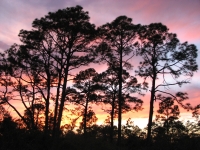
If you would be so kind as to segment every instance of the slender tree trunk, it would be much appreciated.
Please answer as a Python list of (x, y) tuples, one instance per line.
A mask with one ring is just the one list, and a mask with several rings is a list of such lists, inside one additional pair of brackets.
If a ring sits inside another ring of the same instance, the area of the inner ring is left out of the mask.
[(45, 134), (49, 133), (48, 132), (49, 126), (49, 106), (50, 92), (50, 74), (48, 70), (47, 73), (47, 97), (45, 103)]
[(60, 95), (60, 90), (62, 79), (62, 72), (64, 68), (63, 63), (63, 53), (61, 53), (61, 57), (60, 61), (61, 59), (60, 64), (60, 69), (59, 66), (59, 62), (56, 63), (58, 63), (57, 66), (58, 71), (59, 69), (58, 74), (58, 82), (56, 94), (55, 106), (54, 110), (53, 125), (53, 136), (55, 139), (57, 130), (58, 116), (59, 101)]
[(57, 134), (59, 132), (62, 119), (62, 117), (64, 105), (66, 94), (67, 80), (67, 75), (68, 77), (67, 73), (64, 79), (64, 82), (62, 90), (61, 102), (60, 103), (58, 116), (56, 130)]
[(152, 124), (153, 114), (154, 104), (155, 90), (155, 80), (153, 80), (152, 85), (151, 93), (150, 104), (149, 116), (148, 125), (147, 139), (147, 143), (150, 143), (151, 139), (151, 132)]
[(87, 116), (88, 106), (90, 95), (90, 80), (89, 83), (88, 91), (87, 95), (86, 102), (84, 116), (84, 135), (86, 135), (86, 134), (87, 130), (86, 132), (87, 124)]
[(34, 88), (35, 85), (35, 81), (32, 87), (33, 91), (33, 95), (31, 103), (31, 112), (30, 110), (31, 114), (30, 112), (31, 121), (32, 129), (35, 130), (37, 129), (34, 119), (36, 118), (34, 118), (35, 116), (35, 110), (34, 106), (35, 96), (35, 86)]
[[(151, 130), (152, 126), (153, 112), (154, 107), (155, 93), (155, 89), (156, 77), (157, 79), (156, 74), (156, 68), (155, 64), (156, 62), (156, 58), (153, 58), (153, 63), (152, 61), (153, 68), (152, 72), (153, 70), (152, 85), (151, 93), (150, 102), (149, 117), (148, 126), (147, 139), (147, 143), (150, 144), (151, 142)], [(155, 47), (154, 49), (154, 54), (155, 52)], [(156, 56), (155, 53), (154, 56)]]
[(47, 96), (46, 104), (44, 105), (46, 105), (45, 114), (45, 133), (47, 133), (49, 128), (49, 97)]
[(112, 144), (113, 140), (113, 136), (114, 124), (114, 115), (115, 101), (115, 94), (114, 94), (112, 102), (112, 106), (111, 115), (111, 123), (110, 136), (110, 141)]
[(68, 55), (67, 59), (67, 63), (66, 63), (67, 65), (65, 69), (65, 75), (63, 83), (64, 82), (63, 84), (62, 91), (60, 106), (59, 109), (57, 126), (56, 129), (57, 129), (56, 132), (59, 133), (60, 127), (61, 124), (63, 111), (65, 99), (66, 97), (66, 92), (68, 77), (69, 68), (69, 64), (70, 56)]
[(119, 147), (121, 144), (121, 130), (122, 114), (122, 45), (120, 48), (120, 61), (119, 76), (118, 74), (119, 80), (119, 93), (118, 97), (119, 95), (118, 100), (118, 139), (117, 143)]
[(59, 99), (60, 95), (59, 97), (60, 92), (61, 80), (61, 71), (59, 72), (58, 83), (56, 95), (55, 106), (54, 110), (53, 125), (53, 137), (55, 137), (57, 125), (57, 121), (58, 107), (59, 104), (58, 103)]
[(84, 135), (86, 135), (86, 134), (87, 130), (86, 132), (87, 124), (87, 117), (88, 103), (88, 98), (87, 96), (86, 103), (84, 112), (84, 116), (83, 125)]

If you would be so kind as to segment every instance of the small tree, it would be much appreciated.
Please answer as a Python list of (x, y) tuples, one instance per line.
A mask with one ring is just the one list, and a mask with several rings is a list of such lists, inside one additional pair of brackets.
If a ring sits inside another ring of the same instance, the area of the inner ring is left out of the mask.
[(167, 134), (168, 136), (169, 134), (170, 123), (171, 124), (173, 124), (174, 120), (177, 120), (180, 113), (178, 105), (174, 105), (174, 101), (176, 101), (171, 97), (164, 97), (160, 96), (161, 103), (160, 101), (159, 105), (159, 109), (156, 111), (160, 114), (165, 115), (163, 116), (162, 117), (162, 121), (164, 121), (164, 127), (166, 128)]
[[(118, 101), (119, 88), (118, 75), (118, 68), (114, 68), (110, 67), (107, 70), (99, 74), (94, 79), (94, 81), (98, 83), (101, 88), (101, 91), (104, 93), (102, 97), (102, 101), (105, 105), (111, 107), (108, 109), (104, 109), (105, 112), (109, 113), (110, 117), (110, 139), (111, 143), (113, 140), (114, 120), (118, 115), (119, 106)], [(133, 110), (138, 111), (138, 110), (142, 110), (142, 107), (143, 101), (132, 95), (137, 92), (141, 92), (142, 87), (141, 86), (138, 82), (136, 78), (130, 75), (127, 71), (123, 69), (122, 78), (122, 95), (123, 99), (121, 109), (122, 109), (122, 113), (125, 113)]]
[(81, 71), (77, 74), (73, 80), (74, 84), (73, 87), (75, 87), (78, 91), (77, 90), (77, 95), (76, 99), (72, 100), (72, 102), (76, 102), (75, 103), (80, 105), (83, 106), (83, 120), (82, 127), (83, 125), (84, 134), (86, 134), (87, 122), (89, 122), (93, 116), (93, 111), (91, 110), (89, 110), (89, 104), (98, 100), (98, 95), (95, 93), (97, 89), (96, 88), (96, 84), (93, 80), (93, 79), (97, 74), (97, 73), (94, 68), (90, 68), (83, 71)]
[[(36, 103), (38, 104), (33, 104), (33, 106), (29, 107), (27, 111), (26, 109), (24, 112), (24, 117), (27, 121), (27, 122), (31, 124), (32, 123), (34, 123), (34, 128), (38, 130), (42, 130), (44, 125), (44, 121), (41, 119), (44, 117), (40, 116), (44, 114), (43, 112), (45, 108), (46, 107), (42, 104)], [(34, 120), (33, 122), (30, 120)], [(34, 114), (34, 116), (31, 115)], [(33, 111), (35, 112), (32, 112)]]

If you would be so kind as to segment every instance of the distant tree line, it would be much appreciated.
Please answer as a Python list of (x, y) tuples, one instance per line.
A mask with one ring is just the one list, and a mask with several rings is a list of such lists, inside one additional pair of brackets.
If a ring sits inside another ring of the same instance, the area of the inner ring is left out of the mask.
[[(76, 130), (78, 134), (88, 137), (88, 135), (92, 135), (96, 137), (108, 138), (111, 143), (117, 142), (118, 146), (122, 145), (124, 139), (146, 139), (148, 144), (159, 141), (160, 137), (165, 138), (168, 142), (173, 143), (183, 135), (192, 136), (199, 131), (199, 124), (189, 122), (185, 125), (178, 120), (180, 112), (179, 107), (192, 111), (194, 117), (198, 118), (200, 105), (193, 106), (189, 103), (185, 103), (185, 100), (189, 99), (187, 93), (183, 92), (171, 93), (167, 89), (172, 86), (181, 86), (188, 83), (194, 72), (198, 70), (198, 66), (196, 61), (197, 55), (197, 49), (195, 45), (186, 42), (182, 43), (179, 41), (176, 34), (170, 33), (168, 28), (161, 23), (154, 23), (147, 25), (133, 24), (132, 19), (125, 16), (119, 16), (113, 21), (98, 27), (90, 23), (88, 12), (84, 11), (81, 6), (75, 6), (49, 13), (40, 19), (35, 19), (32, 24), (33, 29), (29, 31), (25, 30), (21, 30), (19, 34), (21, 44), (13, 44), (10, 49), (6, 50), (0, 54), (0, 105), (2, 118), (0, 126), (1, 129), (0, 136), (4, 136), (8, 123), (14, 129), (44, 133), (45, 137), (51, 137), (55, 140), (62, 137), (65, 133), (69, 133)], [(122, 125), (122, 114), (131, 111), (141, 111), (143, 102), (137, 95), (144, 95), (147, 90), (150, 90), (149, 121), (145, 132), (133, 125), (129, 118), (126, 125)], [(108, 118), (105, 120), (105, 124), (100, 126), (96, 125), (97, 118), (95, 112), (92, 107), (92, 104), (109, 106), (104, 111), (108, 113)], [(20, 116), (18, 120), (13, 121), (8, 112), (6, 112), (5, 107), (11, 107)], [(159, 101), (158, 115), (153, 121), (154, 103), (155, 101)], [(104, 71), (99, 73), (97, 69), (91, 68), (92, 65), (99, 66), (108, 66)], [(16, 107), (16, 103), (20, 103), (25, 109), (23, 113)], [(61, 126), (62, 120), (67, 120), (67, 124)], [(68, 112), (71, 116), (65, 117), (64, 112)], [(118, 124), (117, 128), (114, 124), (116, 117)], [(70, 109), (69, 104), (75, 107)]]

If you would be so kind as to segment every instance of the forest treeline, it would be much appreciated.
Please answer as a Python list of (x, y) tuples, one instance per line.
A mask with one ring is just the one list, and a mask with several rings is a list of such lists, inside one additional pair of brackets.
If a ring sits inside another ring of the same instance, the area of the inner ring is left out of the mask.
[[(186, 149), (189, 147), (194, 149), (198, 147), (199, 133), (200, 125), (198, 121), (200, 105), (193, 106), (193, 105), (184, 101), (189, 99), (188, 93), (180, 91), (176, 93), (169, 92), (168, 88), (172, 86), (184, 86), (198, 69), (196, 60), (197, 56), (197, 49), (195, 45), (186, 42), (182, 43), (179, 41), (176, 34), (170, 33), (168, 28), (161, 23), (152, 23), (148, 25), (133, 24), (132, 19), (125, 16), (120, 16), (111, 22), (98, 27), (91, 23), (89, 15), (81, 6), (75, 6), (49, 13), (40, 19), (35, 19), (32, 24), (33, 30), (21, 30), (19, 36), (21, 43), (12, 45), (11, 47), (0, 54), (0, 106), (1, 112), (0, 133), (1, 149), (46, 149), (144, 149), (148, 149), (150, 145), (154, 149), (159, 149), (159, 146), (164, 146), (164, 149)], [(149, 112), (149, 119), (147, 127), (143, 130), (136, 126), (128, 119), (126, 125), (122, 125), (122, 114), (131, 111), (143, 111), (141, 96), (150, 91)], [(97, 119), (93, 105), (103, 105), (107, 106), (104, 110), (108, 115), (103, 125), (96, 125)], [(197, 121), (184, 123), (179, 120), (180, 107), (190, 111)], [(6, 109), (8, 107), (13, 109), (18, 116), (18, 119), (13, 119), (11, 115)], [(154, 102), (159, 102), (159, 106), (158, 110), (154, 110)], [(15, 104), (23, 106), (25, 110), (22, 112)], [(154, 112), (158, 112), (154, 121), (153, 119)], [(116, 127), (114, 124), (114, 119), (119, 123)], [(100, 68), (105, 70), (99, 72)]]

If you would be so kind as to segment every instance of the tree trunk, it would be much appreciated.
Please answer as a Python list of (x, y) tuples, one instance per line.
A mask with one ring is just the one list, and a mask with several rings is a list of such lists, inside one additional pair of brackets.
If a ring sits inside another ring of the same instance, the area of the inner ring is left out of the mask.
[(152, 124), (153, 114), (154, 104), (155, 90), (155, 80), (153, 80), (152, 84), (153, 82), (151, 93), (150, 104), (149, 117), (148, 126), (147, 139), (147, 143), (150, 143), (151, 139), (151, 132)]
[(57, 124), (56, 129), (57, 129), (56, 131), (59, 135), (60, 129), (60, 128), (62, 117), (64, 105), (66, 94), (67, 83), (68, 79), (69, 67), (70, 58), (71, 52), (70, 54), (71, 50), (70, 48), (69, 51), (69, 52), (66, 59), (67, 59), (66, 64), (66, 68), (64, 70), (64, 75), (65, 73), (64, 78), (62, 90), (61, 100), (59, 110)]
[(57, 123), (58, 108), (58, 104), (60, 91), (61, 81), (61, 72), (60, 70), (59, 75), (58, 83), (56, 95), (55, 106), (54, 110), (53, 125), (53, 135), (54, 137), (56, 133)]
[(65, 74), (64, 82), (62, 90), (62, 94), (61, 99), (59, 110), (57, 124), (56, 128), (56, 132), (59, 133), (62, 117), (64, 105), (66, 94), (67, 81), (68, 75), (68, 69), (67, 67)]
[(50, 80), (50, 74), (48, 70), (47, 72), (47, 97), (45, 103), (45, 134), (49, 133), (48, 132), (49, 126), (49, 107), (50, 93), (50, 83), (51, 85)]
[[(150, 100), (150, 104), (149, 117), (148, 126), (147, 139), (147, 143), (150, 144), (151, 142), (151, 130), (152, 126), (153, 112), (154, 107), (155, 93), (155, 89), (156, 77), (157, 79), (156, 74), (156, 65), (155, 67), (156, 62), (156, 58), (153, 58), (152, 65), (153, 65), (153, 69), (152, 72), (153, 70), (152, 84), (151, 95)], [(155, 47), (154, 50), (154, 56), (156, 56), (155, 53)]]
[(118, 74), (119, 80), (119, 88), (118, 103), (118, 139), (117, 143), (119, 147), (121, 144), (121, 129), (122, 115), (122, 105), (121, 107), (122, 103), (122, 47), (121, 45), (120, 52), (120, 61), (119, 76)]
[(115, 94), (114, 92), (113, 101), (112, 99), (112, 104), (111, 117), (111, 122), (110, 126), (111, 124), (110, 135), (110, 140), (111, 144), (113, 141), (113, 137), (114, 123), (114, 115), (115, 101)]
[(31, 119), (30, 117), (31, 121), (32, 129), (34, 130), (38, 129), (37, 128), (35, 124), (35, 119), (34, 121), (35, 117), (34, 119), (35, 115), (35, 110), (34, 106), (35, 96), (35, 86), (34, 88), (35, 84), (35, 82), (33, 86), (32, 85), (33, 91), (33, 95), (31, 103), (31, 108), (30, 115)]
[(84, 135), (86, 135), (87, 121), (87, 117), (88, 103), (88, 98), (87, 96), (86, 103), (84, 112), (84, 116), (83, 125)]
[(84, 135), (86, 135), (87, 130), (86, 132), (87, 124), (87, 116), (88, 106), (90, 95), (90, 80), (89, 82), (88, 92), (87, 95), (86, 102), (84, 116), (84, 124), (83, 122), (84, 126)]

